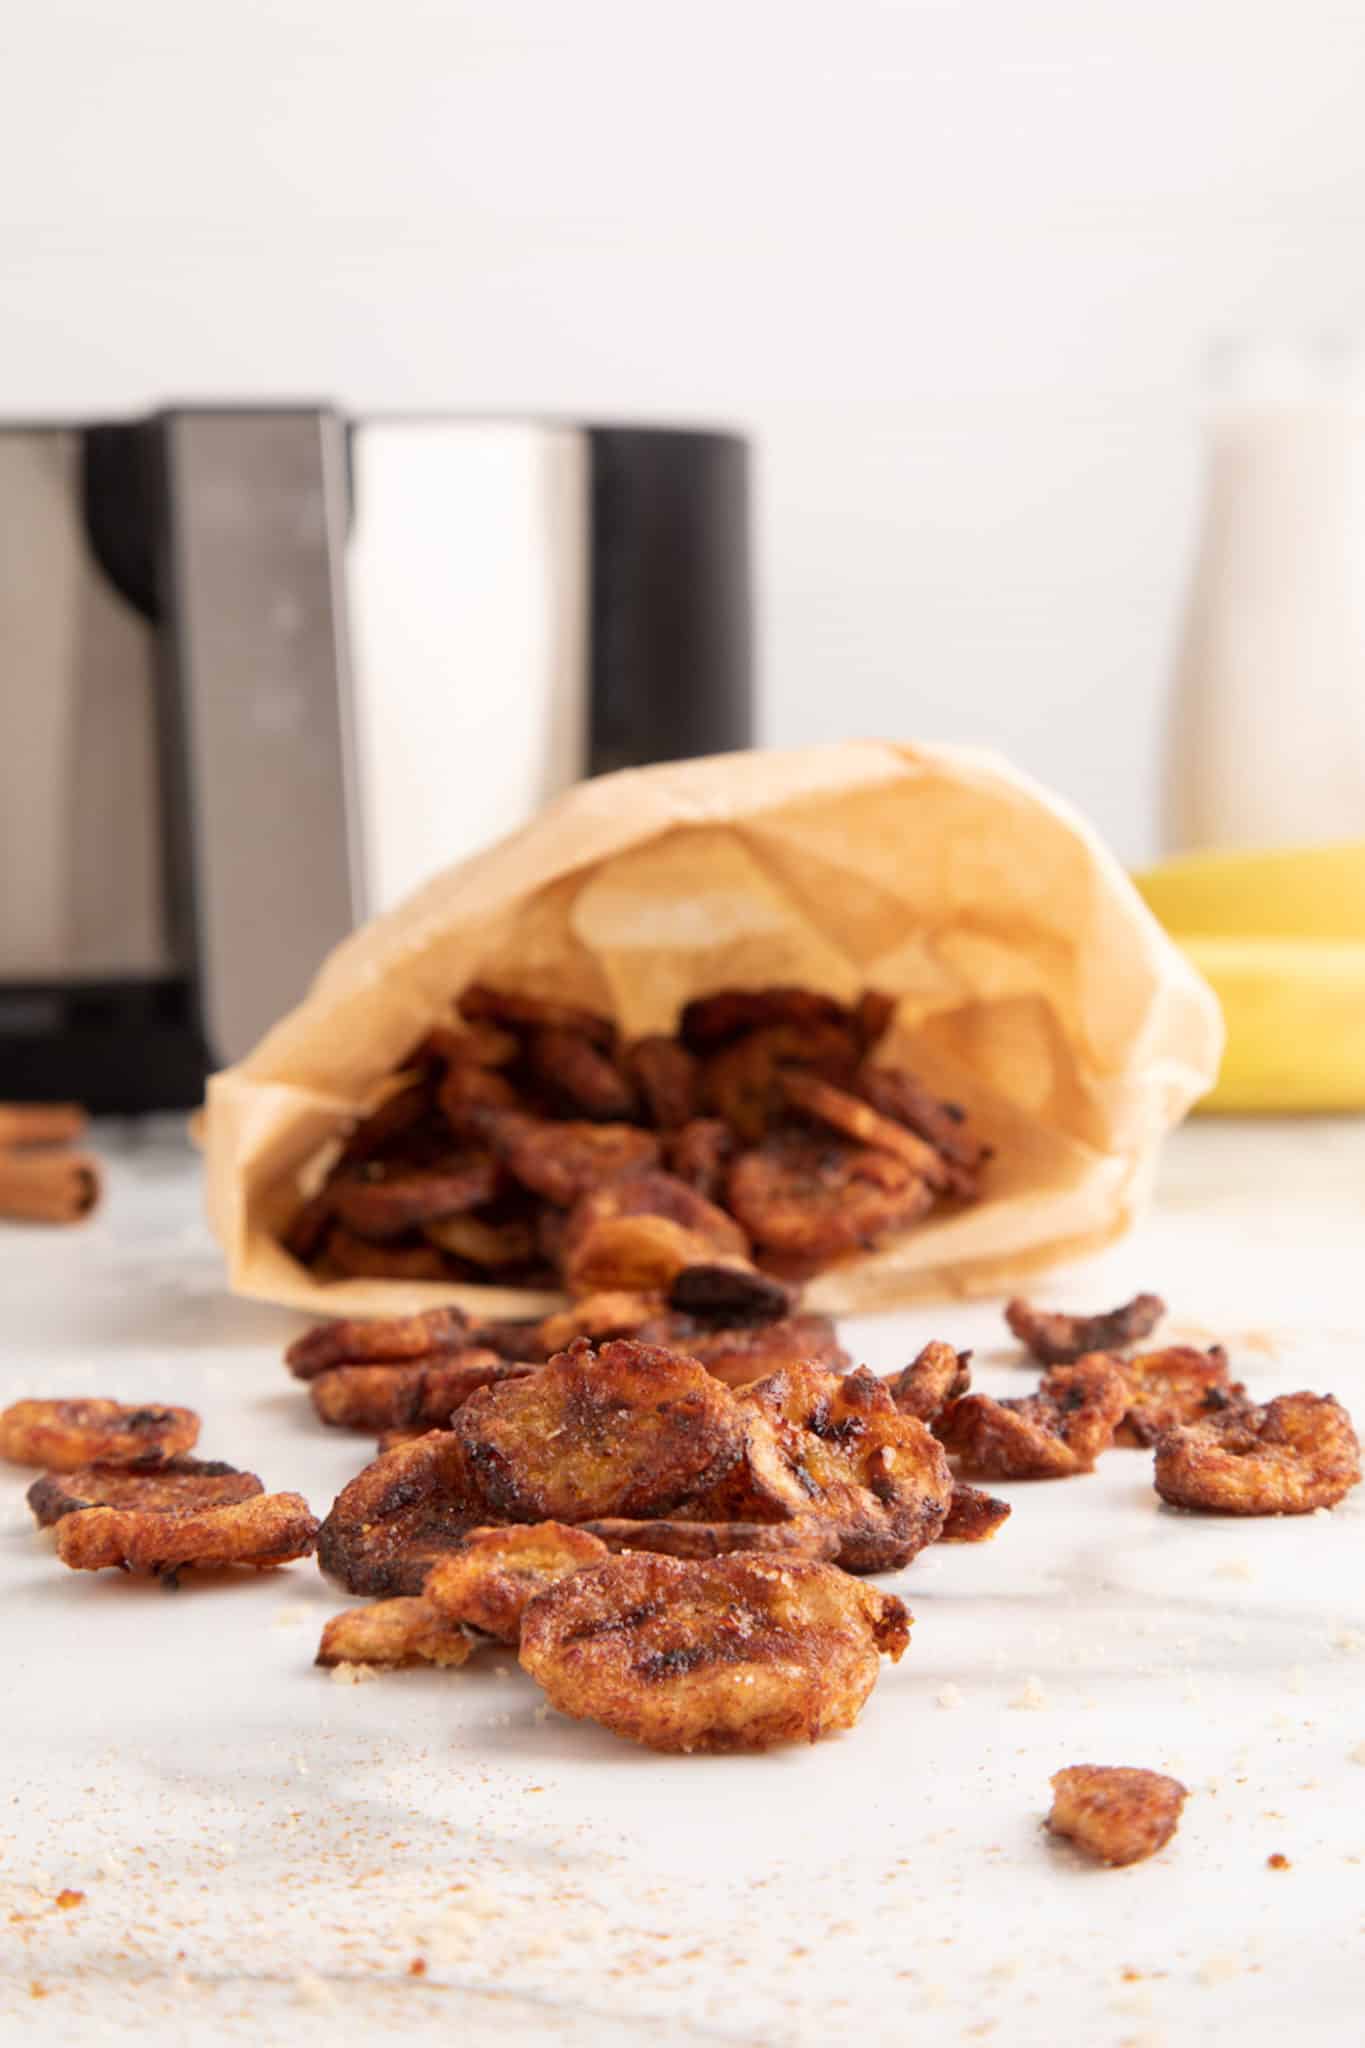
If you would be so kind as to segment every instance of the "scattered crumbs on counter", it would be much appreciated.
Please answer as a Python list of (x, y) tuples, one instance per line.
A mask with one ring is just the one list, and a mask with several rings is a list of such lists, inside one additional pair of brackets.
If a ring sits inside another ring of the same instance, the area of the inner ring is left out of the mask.
[(425, 1958), (419, 1954), (414, 1956), (409, 1962), (407, 1968), (408, 1974), (415, 1977), (420, 1977), (425, 1975), (427, 1971), (427, 1964)]
[(1326, 1505), (1319, 1505), (1312, 1510), (1313, 1518), (1325, 1518), (1330, 1517), (1333, 1511), (1331, 1507)]
[(273, 1619), (275, 1627), (288, 1627), (302, 1624), (314, 1618), (314, 1610), (307, 1604), (296, 1602), (280, 1606), (275, 1613)]
[(1357, 1628), (1344, 1626), (1338, 1628), (1330, 1638), (1332, 1648), (1351, 1653), (1365, 1652), (1365, 1632)]
[(333, 1683), (343, 1685), (357, 1685), (375, 1680), (380, 1675), (378, 1666), (341, 1661), (331, 1668), (331, 1678)]
[(63, 1888), (56, 1894), (55, 1903), (61, 1910), (67, 1911), (77, 1908), (85, 1903), (86, 1897), (85, 1891)]
[(1225, 1954), (1216, 1954), (1206, 1959), (1197, 1972), (1198, 1982), (1207, 1985), (1214, 1985), (1227, 1981), (1240, 1974), (1242, 1965), (1235, 1957)]
[(330, 1986), (320, 1977), (312, 1972), (305, 1971), (295, 1974), (294, 1983), (296, 2003), (316, 2009), (333, 2009), (337, 2004), (337, 1998)]
[(1250, 1581), (1255, 1575), (1250, 1560), (1243, 1556), (1228, 1558), (1214, 1568), (1212, 1576), (1225, 1579)]
[(959, 1687), (954, 1683), (950, 1681), (941, 1688), (936, 1696), (936, 1704), (943, 1709), (952, 1709), (961, 1705), (963, 1696)]
[(1275, 1852), (1267, 1855), (1266, 1862), (1267, 1868), (1277, 1871), (1284, 1871), (1293, 1868), (1290, 1861), (1282, 1852)]
[(1040, 1710), (1048, 1706), (1048, 1698), (1040, 1679), (1034, 1674), (1030, 1674), (1025, 1679), (1023, 1686), (1010, 1702), (1012, 1708), (1027, 1710)]
[(1304, 1694), (1307, 1689), (1306, 1672), (1302, 1664), (1292, 1666), (1286, 1677), (1286, 1687), (1292, 1694)]

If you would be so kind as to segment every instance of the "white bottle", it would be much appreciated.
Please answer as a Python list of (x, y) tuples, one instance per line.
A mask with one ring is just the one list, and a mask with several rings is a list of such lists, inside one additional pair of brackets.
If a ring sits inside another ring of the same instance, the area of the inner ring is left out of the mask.
[(1263, 349), (1236, 362), (1213, 404), (1204, 522), (1172, 702), (1165, 833), (1168, 850), (1308, 844), (1365, 837), (1365, 389), (1358, 362)]

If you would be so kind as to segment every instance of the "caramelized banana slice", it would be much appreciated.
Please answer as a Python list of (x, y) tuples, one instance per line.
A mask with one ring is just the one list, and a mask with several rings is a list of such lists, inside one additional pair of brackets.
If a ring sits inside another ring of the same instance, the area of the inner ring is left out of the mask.
[(548, 1521), (535, 1524), (472, 1529), (456, 1551), (438, 1561), (426, 1576), (424, 1599), (448, 1618), (513, 1646), (519, 1642), (522, 1614), (528, 1602), (551, 1585), (607, 1557), (607, 1545), (587, 1530)]
[(638, 1214), (603, 1219), (578, 1235), (566, 1258), (563, 1271), (565, 1285), (575, 1295), (593, 1295), (607, 1292), (640, 1295), (666, 1293), (680, 1273), (715, 1256), (704, 1237), (663, 1216)]
[(801, 1519), (812, 1514), (833, 1523), (839, 1534), (837, 1560), (846, 1570), (861, 1573), (899, 1569), (938, 1537), (951, 1503), (953, 1480), (944, 1451), (920, 1421), (899, 1413), (884, 1385), (864, 1368), (843, 1376), (799, 1362), (743, 1390), (737, 1399), (756, 1422), (746, 1435), (744, 1463), (692, 1509), (701, 1519), (723, 1519), (722, 1507), (735, 1519)]
[(389, 1668), (422, 1662), (448, 1668), (463, 1666), (476, 1646), (474, 1640), (459, 1624), (423, 1597), (395, 1597), (338, 1613), (325, 1624), (315, 1662), (323, 1668), (347, 1663)]
[(608, 1054), (596, 1047), (584, 1034), (571, 1030), (547, 1028), (532, 1033), (528, 1042), (528, 1063), (532, 1074), (550, 1101), (568, 1114), (606, 1121), (631, 1119), (637, 1110), (634, 1091)]
[(880, 1237), (919, 1219), (933, 1203), (932, 1189), (904, 1160), (892, 1154), (802, 1132), (780, 1132), (738, 1158), (729, 1171), (729, 1204), (754, 1241), (778, 1253), (822, 1259), (875, 1244)]
[(993, 1152), (968, 1129), (966, 1111), (958, 1104), (938, 1099), (911, 1074), (902, 1068), (878, 1066), (863, 1062), (854, 1077), (850, 1087), (883, 1116), (899, 1122), (926, 1141), (965, 1178), (965, 1184), (955, 1187), (955, 1192), (975, 1192), (975, 1177)]
[(787, 1106), (785, 1086), (791, 1069), (806, 1068), (837, 1082), (849, 1077), (859, 1052), (852, 1025), (847, 1023), (806, 1025), (776, 1024), (748, 1033), (706, 1060), (701, 1077), (702, 1096), (712, 1111), (726, 1120), (744, 1142), (753, 1144), (762, 1139)]
[(841, 1372), (852, 1363), (847, 1352), (839, 1345), (832, 1319), (822, 1315), (799, 1313), (764, 1323), (717, 1329), (680, 1327), (670, 1341), (674, 1347), (697, 1359), (717, 1378), (737, 1388), (801, 1361)]
[(221, 1462), (179, 1456), (143, 1466), (94, 1464), (62, 1474), (47, 1472), (30, 1486), (26, 1498), (39, 1526), (51, 1526), (69, 1514), (97, 1506), (138, 1509), (142, 1511), (180, 1513), (237, 1503), (264, 1492), (260, 1478)]
[(649, 1121), (660, 1130), (674, 1130), (687, 1124), (696, 1114), (698, 1091), (698, 1067), (695, 1057), (677, 1040), (661, 1035), (638, 1040), (627, 1053), (627, 1068), (631, 1079), (648, 1112)]
[(809, 1073), (789, 1072), (781, 1075), (781, 1093), (788, 1107), (844, 1135), (858, 1145), (897, 1154), (933, 1188), (945, 1192), (954, 1179), (949, 1164), (934, 1147), (901, 1124), (881, 1114), (859, 1098)]
[(847, 1029), (851, 1023), (849, 1010), (832, 998), (798, 987), (774, 987), (761, 990), (727, 989), (687, 1003), (680, 1016), (679, 1037), (696, 1052), (709, 1052), (739, 1037), (769, 1026), (784, 1026), (807, 1031), (817, 1031), (831, 1026)]
[(71, 1472), (90, 1465), (129, 1465), (173, 1458), (191, 1450), (199, 1435), (200, 1419), (193, 1411), (177, 1407), (123, 1404), (109, 1399), (22, 1399), (0, 1412), (0, 1458), (57, 1472)]
[(1064, 1477), (1092, 1470), (1097, 1456), (1112, 1443), (1114, 1433), (1128, 1406), (1128, 1390), (1122, 1374), (1106, 1354), (1095, 1354), (1072, 1365), (1055, 1367), (1044, 1376), (1035, 1395), (999, 1401), (976, 1393), (950, 1403), (935, 1421), (936, 1432), (948, 1449), (959, 1457), (963, 1470), (977, 1477), (1035, 1479)]
[(294, 1493), (261, 1494), (243, 1501), (183, 1513), (96, 1505), (64, 1517), (57, 1526), (57, 1552), (62, 1562), (79, 1571), (112, 1567), (170, 1577), (187, 1568), (215, 1569), (231, 1565), (262, 1571), (313, 1554), (319, 1526), (302, 1497)]
[(473, 1349), (459, 1354), (435, 1356), (403, 1365), (382, 1364), (338, 1367), (315, 1378), (308, 1388), (318, 1418), (330, 1426), (373, 1433), (381, 1431), (444, 1428), (455, 1410), (478, 1388), (537, 1370), (534, 1365), (508, 1362), (489, 1350)]
[(564, 1580), (531, 1602), (523, 1614), (520, 1661), (561, 1713), (598, 1722), (624, 1738), (667, 1752), (762, 1750), (784, 1742), (809, 1741), (854, 1724), (876, 1680), (882, 1653), (898, 1660), (908, 1641), (910, 1618), (899, 1600), (854, 1581), (826, 1563), (734, 1555), (706, 1562), (628, 1553)]
[(737, 1149), (738, 1141), (730, 1126), (721, 1118), (695, 1117), (679, 1129), (665, 1134), (665, 1150), (668, 1167), (674, 1175), (713, 1203), (724, 1199), (727, 1168)]
[(940, 1533), (939, 1541), (966, 1542), (981, 1542), (993, 1538), (1012, 1511), (1009, 1504), (959, 1480), (954, 1485), (948, 1514)]
[(424, 1236), (441, 1250), (472, 1265), (493, 1270), (530, 1265), (537, 1252), (536, 1234), (529, 1220), (516, 1219), (495, 1223), (471, 1214), (452, 1217), (424, 1226)]
[(451, 1425), (483, 1498), (498, 1516), (511, 1520), (579, 1522), (599, 1516), (663, 1514), (677, 1501), (710, 1485), (739, 1460), (743, 1438), (742, 1420), (728, 1391), (692, 1359), (627, 1339), (608, 1342), (597, 1352), (581, 1338), (532, 1377), (479, 1390), (456, 1412)]
[(704, 1559), (737, 1553), (759, 1552), (795, 1558), (834, 1560), (840, 1547), (840, 1532), (834, 1524), (812, 1515), (797, 1520), (774, 1522), (716, 1522), (658, 1519), (603, 1518), (584, 1525), (613, 1552), (640, 1551), (692, 1559)]
[(515, 1111), (490, 1108), (470, 1110), (468, 1121), (517, 1181), (560, 1207), (568, 1208), (582, 1195), (629, 1171), (657, 1165), (660, 1144), (654, 1135), (627, 1123), (556, 1122)]
[(389, 1279), (403, 1281), (438, 1281), (449, 1278), (449, 1268), (442, 1254), (430, 1243), (414, 1246), (376, 1243), (343, 1228), (333, 1228), (327, 1239), (323, 1261), (318, 1270), (331, 1277)]
[(293, 1376), (305, 1381), (336, 1366), (426, 1359), (432, 1354), (462, 1350), (472, 1342), (468, 1317), (456, 1307), (446, 1307), (406, 1316), (384, 1318), (340, 1319), (316, 1325), (290, 1344), (285, 1353), (285, 1364)]
[(1216, 1346), (1206, 1353), (1189, 1347), (1174, 1346), (1121, 1361), (1121, 1369), (1128, 1387), (1129, 1405), (1114, 1441), (1143, 1448), (1154, 1444), (1165, 1431), (1183, 1424), (1196, 1423), (1236, 1407), (1248, 1407), (1245, 1384), (1230, 1380), (1226, 1351)]
[(952, 1346), (935, 1341), (925, 1345), (913, 1361), (897, 1374), (887, 1376), (884, 1381), (898, 1410), (931, 1424), (947, 1403), (964, 1395), (970, 1384), (970, 1352), (957, 1353)]
[(1051, 1776), (1054, 1799), (1046, 1824), (1050, 1832), (1067, 1837), (1096, 1860), (1111, 1865), (1125, 1865), (1145, 1859), (1163, 1847), (1176, 1833), (1188, 1789), (1176, 1779), (1144, 1769), (1082, 1765), (1063, 1768)]
[(318, 1533), (319, 1566), (353, 1593), (377, 1595), (420, 1593), (431, 1564), (458, 1545), (468, 1530), (486, 1518), (458, 1439), (449, 1431), (436, 1430), (382, 1453), (342, 1490)]
[(1156, 1294), (1142, 1293), (1109, 1312), (1086, 1316), (1041, 1310), (1022, 1298), (1013, 1298), (1006, 1306), (1005, 1319), (1012, 1334), (1041, 1362), (1047, 1365), (1072, 1363), (1089, 1353), (1119, 1350), (1147, 1338), (1166, 1311), (1165, 1302)]
[(616, 1040), (616, 1027), (610, 1019), (600, 1013), (531, 996), (500, 991), (482, 984), (471, 984), (461, 996), (456, 1006), (462, 1018), (471, 1023), (493, 1023), (517, 1034), (542, 1029), (566, 1031), (580, 1035), (605, 1050), (612, 1050)]
[(1276, 1398), (1262, 1407), (1234, 1408), (1208, 1421), (1173, 1429), (1158, 1439), (1155, 1463), (1155, 1487), (1163, 1499), (1175, 1505), (1206, 1512), (1239, 1515), (1302, 1514), (1337, 1504), (1360, 1480), (1359, 1444), (1347, 1413), (1333, 1397), (1301, 1392)]
[(345, 1228), (359, 1236), (382, 1242), (490, 1201), (497, 1190), (498, 1170), (490, 1155), (474, 1149), (449, 1157), (439, 1169), (400, 1169), (382, 1177), (338, 1181), (333, 1191), (333, 1209)]

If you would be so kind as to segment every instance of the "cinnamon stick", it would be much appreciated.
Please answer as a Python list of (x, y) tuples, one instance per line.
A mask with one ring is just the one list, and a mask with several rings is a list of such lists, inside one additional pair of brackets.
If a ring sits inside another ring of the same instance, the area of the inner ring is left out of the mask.
[(0, 1102), (0, 1148), (67, 1143), (82, 1135), (88, 1120), (86, 1111), (77, 1103), (36, 1103)]
[(44, 1154), (0, 1153), (0, 1219), (55, 1223), (75, 1222), (90, 1213), (100, 1197), (99, 1165), (91, 1155), (75, 1152)]

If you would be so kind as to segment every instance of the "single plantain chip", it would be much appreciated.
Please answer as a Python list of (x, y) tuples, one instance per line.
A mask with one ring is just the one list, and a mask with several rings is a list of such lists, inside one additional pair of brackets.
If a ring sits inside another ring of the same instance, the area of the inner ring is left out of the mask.
[(685, 1125), (696, 1115), (698, 1095), (698, 1064), (693, 1054), (676, 1039), (654, 1035), (634, 1042), (627, 1055), (627, 1070), (651, 1122), (658, 1130), (673, 1131)]
[(964, 1395), (970, 1384), (970, 1352), (959, 1353), (952, 1346), (932, 1340), (923, 1347), (914, 1360), (897, 1374), (887, 1376), (884, 1381), (896, 1406), (902, 1413), (914, 1416), (926, 1423), (932, 1423), (947, 1403)]
[(1128, 1389), (1122, 1373), (1107, 1354), (1094, 1354), (1071, 1365), (1055, 1367), (1045, 1374), (1035, 1395), (1001, 1400), (971, 1393), (949, 1404), (934, 1421), (941, 1441), (959, 1458), (963, 1471), (975, 1477), (1002, 1479), (1049, 1479), (1090, 1472), (1099, 1454), (1109, 1447), (1128, 1405)]
[(178, 1407), (124, 1404), (108, 1399), (22, 1399), (0, 1412), (0, 1458), (57, 1472), (71, 1472), (90, 1465), (128, 1465), (177, 1457), (191, 1450), (198, 1438), (201, 1419), (192, 1411)]
[(849, 1022), (808, 1025), (774, 1024), (754, 1031), (725, 1046), (706, 1060), (701, 1073), (701, 1094), (708, 1109), (725, 1120), (745, 1143), (754, 1144), (763, 1138), (789, 1107), (786, 1085), (793, 1070), (807, 1069), (831, 1081), (842, 1081), (850, 1076), (859, 1054), (856, 1033)]
[(1176, 1833), (1188, 1789), (1176, 1779), (1146, 1769), (1080, 1765), (1063, 1768), (1051, 1776), (1054, 1799), (1046, 1824), (1051, 1833), (1067, 1837), (1097, 1861), (1121, 1867), (1144, 1859), (1160, 1850)]
[(823, 1259), (874, 1245), (882, 1235), (915, 1221), (931, 1206), (934, 1194), (926, 1182), (899, 1156), (811, 1133), (788, 1131), (773, 1135), (734, 1160), (728, 1180), (730, 1206), (755, 1242), (778, 1253)]
[(664, 1148), (667, 1164), (673, 1175), (717, 1205), (724, 1199), (728, 1166), (738, 1147), (738, 1141), (729, 1124), (720, 1118), (695, 1117), (680, 1128), (665, 1133)]
[(64, 1517), (57, 1526), (57, 1552), (62, 1562), (79, 1571), (111, 1567), (172, 1578), (186, 1568), (215, 1569), (233, 1565), (262, 1571), (313, 1554), (319, 1526), (302, 1497), (295, 1493), (260, 1494), (239, 1502), (178, 1512), (96, 1505)]
[(1141, 1448), (1153, 1445), (1168, 1429), (1218, 1416), (1233, 1408), (1250, 1407), (1244, 1383), (1231, 1381), (1226, 1351), (1216, 1346), (1205, 1353), (1191, 1347), (1173, 1346), (1120, 1361), (1130, 1400), (1114, 1441)]
[(411, 1664), (428, 1664), (455, 1669), (465, 1663), (476, 1646), (475, 1640), (455, 1621), (421, 1596), (401, 1596), (342, 1611), (325, 1623), (315, 1663), (326, 1668), (346, 1664), (394, 1668)]
[(751, 1555), (700, 1561), (627, 1553), (562, 1581), (528, 1604), (522, 1618), (520, 1661), (559, 1711), (651, 1748), (670, 1752), (762, 1750), (787, 1742), (808, 1741), (854, 1724), (875, 1683), (882, 1654), (898, 1660), (908, 1641), (910, 1618), (898, 1599), (856, 1582), (826, 1563)]
[(335, 1213), (348, 1232), (381, 1243), (491, 1201), (498, 1188), (498, 1168), (489, 1154), (474, 1148), (451, 1156), (439, 1167), (424, 1169), (401, 1168), (381, 1177), (351, 1179), (336, 1183), (332, 1198)]
[(26, 1498), (39, 1526), (52, 1526), (67, 1515), (97, 1506), (137, 1509), (146, 1512), (180, 1513), (236, 1503), (261, 1494), (264, 1490), (260, 1478), (222, 1462), (182, 1456), (142, 1465), (94, 1464), (60, 1474), (49, 1471), (31, 1484)]
[(432, 1563), (457, 1546), (469, 1529), (487, 1518), (472, 1480), (461, 1444), (450, 1431), (436, 1430), (402, 1443), (380, 1455), (343, 1489), (320, 1528), (317, 1545), (320, 1568), (354, 1593), (372, 1595), (419, 1594)]
[(293, 1376), (305, 1381), (338, 1365), (424, 1360), (434, 1353), (462, 1350), (472, 1342), (468, 1317), (457, 1308), (448, 1307), (400, 1317), (334, 1320), (316, 1325), (290, 1344), (285, 1354), (285, 1364)]
[(423, 1597), (448, 1618), (515, 1647), (520, 1638), (521, 1617), (527, 1602), (551, 1585), (607, 1557), (607, 1545), (592, 1532), (552, 1521), (470, 1530), (458, 1549), (434, 1563), (427, 1576)]
[(959, 1480), (954, 1485), (948, 1514), (940, 1532), (939, 1540), (947, 1542), (981, 1542), (993, 1538), (1012, 1512), (1009, 1504)]
[(528, 1043), (528, 1066), (537, 1083), (553, 1104), (568, 1115), (604, 1121), (627, 1120), (634, 1116), (637, 1106), (633, 1088), (610, 1056), (579, 1031), (546, 1028), (531, 1033)]
[(627, 1339), (608, 1341), (597, 1351), (583, 1338), (533, 1376), (477, 1391), (455, 1414), (452, 1425), (480, 1494), (497, 1516), (510, 1520), (579, 1522), (599, 1516), (662, 1514), (681, 1499), (706, 1488), (738, 1461), (744, 1426), (731, 1395), (699, 1363), (673, 1352)]
[(1360, 1448), (1348, 1414), (1333, 1397), (1300, 1392), (1277, 1398), (1260, 1407), (1234, 1407), (1206, 1421), (1172, 1429), (1157, 1440), (1154, 1484), (1162, 1498), (1173, 1505), (1205, 1512), (1235, 1515), (1303, 1514), (1335, 1506), (1360, 1481)]
[(1040, 1361), (1047, 1365), (1072, 1363), (1089, 1353), (1119, 1351), (1148, 1337), (1167, 1310), (1164, 1301), (1153, 1293), (1142, 1293), (1111, 1311), (1086, 1316), (1039, 1309), (1022, 1298), (1013, 1298), (1006, 1306), (1005, 1319), (1012, 1334)]
[(937, 1149), (902, 1124), (881, 1114), (867, 1103), (813, 1074), (796, 1071), (782, 1074), (781, 1091), (787, 1107), (851, 1139), (855, 1144), (897, 1154), (935, 1190), (947, 1190), (953, 1178), (951, 1167)]
[(938, 1099), (911, 1074), (902, 1068), (877, 1066), (864, 1061), (849, 1086), (883, 1116), (900, 1123), (930, 1144), (956, 1171), (952, 1192), (970, 1197), (976, 1192), (977, 1175), (993, 1154), (990, 1147), (976, 1138), (969, 1128), (966, 1112), (960, 1105)]
[(313, 1379), (308, 1388), (317, 1415), (327, 1425), (373, 1433), (380, 1431), (445, 1428), (454, 1410), (478, 1388), (537, 1370), (533, 1365), (513, 1364), (489, 1350), (471, 1349), (463, 1353), (441, 1354), (404, 1364), (339, 1366)]
[(560, 1207), (569, 1208), (580, 1196), (625, 1173), (658, 1164), (659, 1142), (655, 1135), (629, 1123), (558, 1122), (513, 1110), (485, 1108), (470, 1111), (469, 1124), (519, 1183)]

